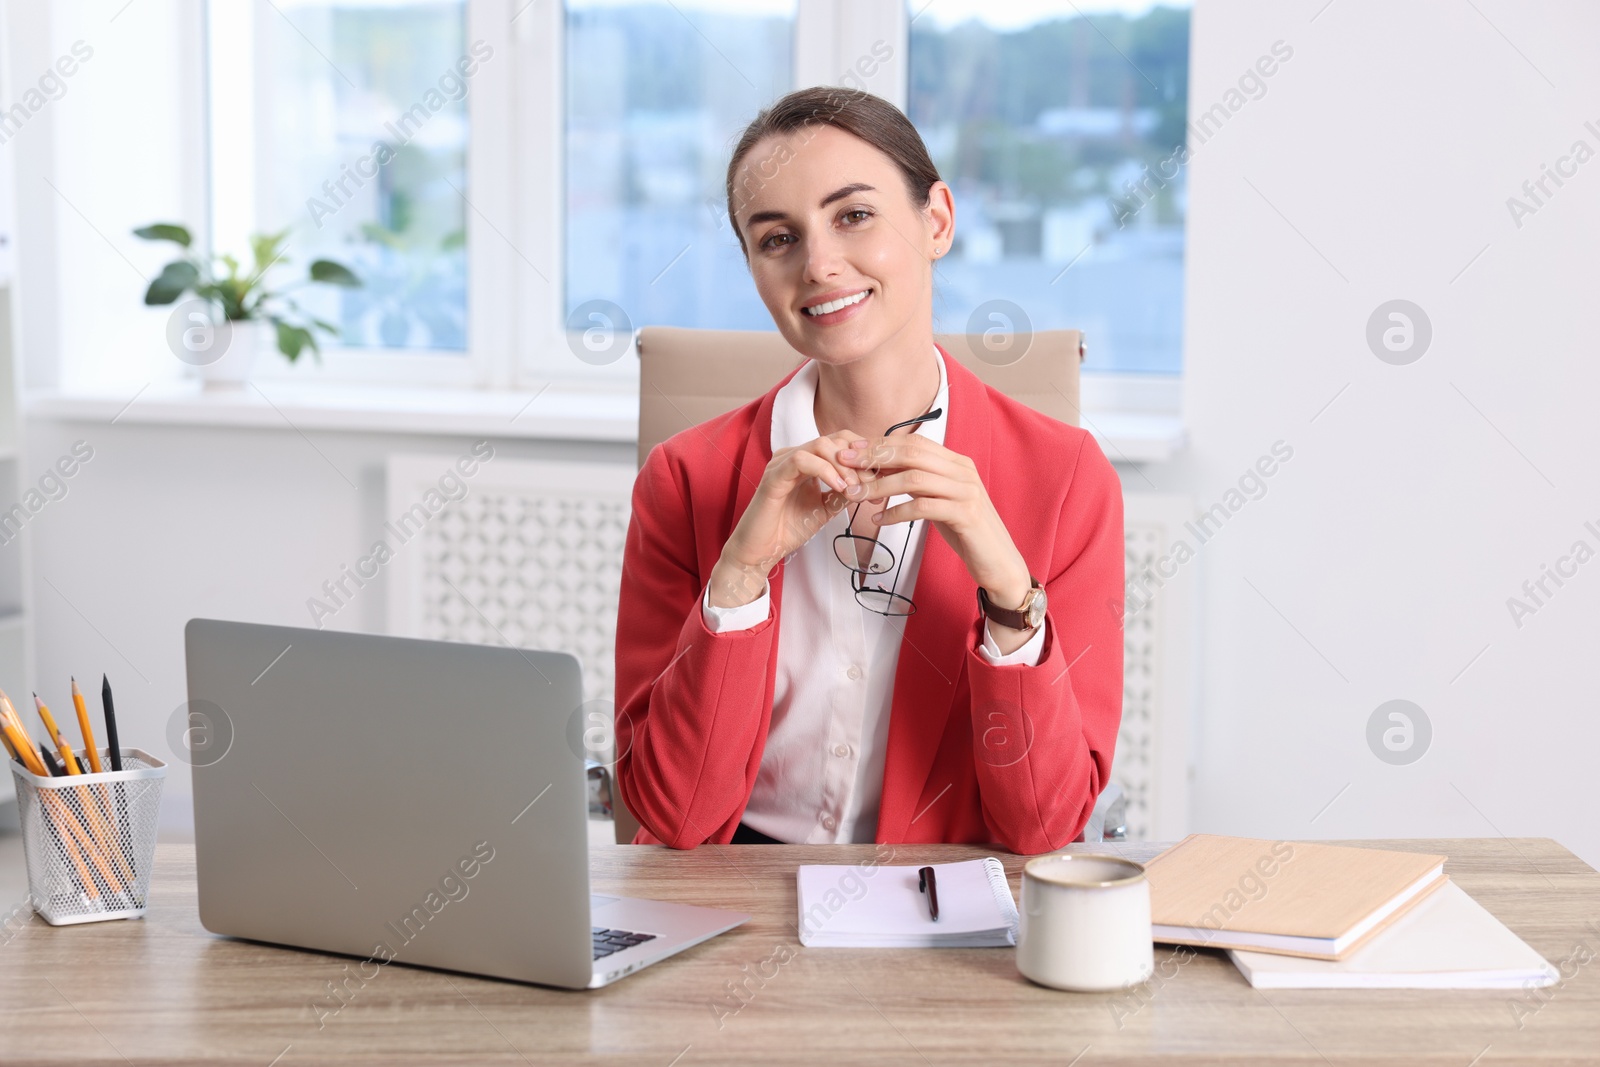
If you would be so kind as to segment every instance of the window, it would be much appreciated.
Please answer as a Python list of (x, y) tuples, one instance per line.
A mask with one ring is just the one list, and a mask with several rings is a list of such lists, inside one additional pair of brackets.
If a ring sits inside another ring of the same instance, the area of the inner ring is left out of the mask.
[(734, 140), (757, 111), (793, 88), (792, 59), (796, 3), (790, 0), (638, 2), (624, 3), (568, 0), (566, 22), (565, 148), (566, 318), (571, 332), (606, 326), (619, 313), (627, 322), (723, 329), (773, 329), (727, 221), (725, 183), (727, 162)]
[(935, 292), (936, 330), (1020, 329), (1019, 313), (1033, 329), (1081, 328), (1089, 339), (1085, 370), (1175, 376), (1181, 369), (1183, 266), (1186, 171), (1168, 161), (1186, 138), (1189, 10), (1125, 2), (1132, 13), (1084, 3), (996, 5), (943, 1), (913, 17), (910, 35), (908, 113), (957, 199), (957, 226), (953, 249), (940, 263)]
[(306, 285), (292, 294), (306, 313), (337, 328), (337, 334), (317, 333), (325, 351), (428, 354), (462, 359), (469, 349), (467, 222), (469, 107), (474, 77), (493, 51), (467, 41), (466, 0), (276, 0), (272, 3), (211, 2), (207, 11), (211, 48), (212, 228), (214, 249), (247, 259), (248, 233), (289, 229), (284, 266), (273, 273), (279, 287), (302, 278), (311, 259), (330, 258), (352, 269), (364, 283), (356, 289)]
[(952, 332), (1024, 325), (984, 318), (998, 299), (1023, 308), (1031, 328), (1081, 327), (1089, 334), (1088, 402), (1138, 409), (1146, 396), (1175, 402), (1181, 345), (1186, 174), (1151, 180), (1185, 138), (1189, 9), (1137, 0), (1034, 0), (1004, 5), (968, 0), (601, 0), (213, 0), (207, 5), (213, 247), (243, 251), (248, 233), (292, 226), (286, 282), (317, 256), (343, 261), (367, 282), (361, 290), (301, 289), (309, 311), (339, 327), (337, 341), (324, 341), (324, 378), (539, 389), (555, 379), (605, 391), (637, 388), (630, 332), (642, 324), (773, 330), (727, 221), (724, 180), (733, 140), (757, 111), (798, 85), (861, 84), (905, 108), (957, 195), (957, 241), (936, 272), (935, 329)]

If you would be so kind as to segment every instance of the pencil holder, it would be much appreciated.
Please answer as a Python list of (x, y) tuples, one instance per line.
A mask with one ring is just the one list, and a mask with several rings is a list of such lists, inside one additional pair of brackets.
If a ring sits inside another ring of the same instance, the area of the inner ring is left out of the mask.
[[(60, 925), (138, 917), (144, 915), (153, 862), (161, 792), (167, 769), (165, 763), (140, 749), (120, 749), (123, 770), (50, 778), (36, 776), (15, 762), (11, 763), (17, 794), (31, 901), (34, 910), (51, 925)], [(109, 765), (109, 758), (102, 752), (102, 766)]]

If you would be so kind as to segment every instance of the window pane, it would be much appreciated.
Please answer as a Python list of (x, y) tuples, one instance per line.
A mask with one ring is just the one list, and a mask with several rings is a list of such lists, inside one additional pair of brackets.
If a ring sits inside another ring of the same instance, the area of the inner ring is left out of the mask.
[(958, 204), (954, 248), (940, 261), (935, 290), (936, 329), (952, 332), (1020, 328), (1003, 309), (990, 319), (986, 301), (1009, 301), (1021, 309), (1032, 329), (1081, 328), (1088, 337), (1087, 370), (1175, 374), (1181, 369), (1184, 228), (1187, 171), (1171, 158), (1186, 138), (1189, 34), (1189, 7), (1151, 7), (1140, 0), (1075, 4), (1045, 0), (1011, 6), (942, 0), (911, 23), (909, 112)]
[[(467, 348), (466, 174), (470, 77), (482, 63), (496, 60), (473, 51), (466, 39), (466, 3), (351, 0), (278, 0), (254, 6), (259, 39), (256, 108), (261, 124), (256, 167), (261, 229), (292, 227), (287, 254), (294, 267), (280, 271), (280, 282), (303, 276), (309, 261), (324, 256), (354, 269), (365, 285), (353, 290), (310, 285), (294, 295), (308, 311), (339, 326), (337, 343), (349, 346), (463, 351)], [(238, 0), (211, 4), (212, 18), (218, 17)], [(213, 110), (213, 124), (230, 121)]]
[(733, 141), (756, 113), (792, 88), (794, 0), (677, 0), (673, 3), (570, 0), (566, 5), (566, 312), (569, 329), (592, 328), (586, 303), (599, 299), (617, 304), (634, 327), (645, 324), (727, 329), (773, 329), (727, 221), (725, 172)]

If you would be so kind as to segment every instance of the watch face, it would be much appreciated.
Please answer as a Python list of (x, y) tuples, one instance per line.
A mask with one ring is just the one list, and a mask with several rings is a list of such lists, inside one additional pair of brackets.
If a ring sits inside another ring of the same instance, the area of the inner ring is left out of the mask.
[(1030, 628), (1039, 626), (1044, 621), (1047, 605), (1047, 596), (1045, 590), (1040, 586), (1028, 607), (1027, 620)]

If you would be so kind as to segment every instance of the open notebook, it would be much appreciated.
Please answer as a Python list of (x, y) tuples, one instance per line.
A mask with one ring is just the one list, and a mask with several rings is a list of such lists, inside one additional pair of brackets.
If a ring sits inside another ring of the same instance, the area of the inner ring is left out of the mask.
[(1335, 961), (1308, 959), (1249, 951), (1229, 950), (1231, 959), (1254, 988), (1519, 989), (1549, 986), (1559, 978), (1554, 967), (1455, 884), (1449, 882), (1342, 960)]
[(893, 866), (799, 865), (797, 883), (801, 943), (809, 947), (1002, 947), (1015, 945), (1019, 914), (1000, 860), (989, 858), (934, 865), (941, 920), (930, 920), (927, 897), (918, 890), (920, 866)]

